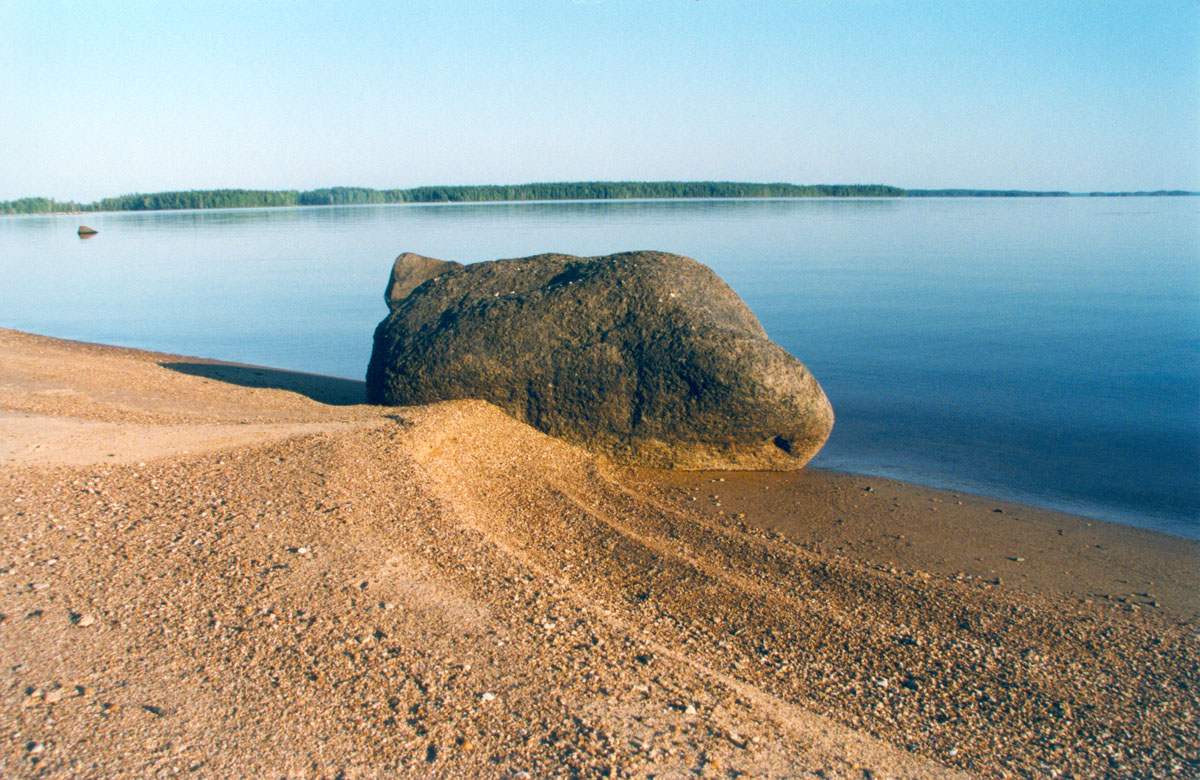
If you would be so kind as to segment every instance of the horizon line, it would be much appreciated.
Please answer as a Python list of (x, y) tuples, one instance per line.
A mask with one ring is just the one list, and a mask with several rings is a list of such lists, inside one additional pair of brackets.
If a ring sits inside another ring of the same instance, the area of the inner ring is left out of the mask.
[[(577, 180), (499, 184), (421, 185), (413, 187), (378, 188), (349, 185), (334, 185), (303, 190), (233, 187), (124, 193), (84, 202), (43, 196), (28, 196), (0, 201), (0, 215), (141, 210), (180, 210), (222, 208), (288, 207), (320, 205), (355, 205), (351, 203), (269, 203), (222, 206), (214, 205), (121, 208), (116, 202), (126, 199), (174, 196), (237, 195), (317, 196), (353, 193), (384, 195), (395, 200), (364, 202), (357, 205), (447, 202), (529, 202), (541, 200), (717, 199), (816, 198), (961, 197), (1061, 197), (1198, 196), (1200, 190), (1168, 189), (1146, 190), (1091, 190), (1087, 191), (978, 188), (972, 187), (906, 188), (883, 184), (797, 184), (789, 182), (760, 182), (725, 180)], [(534, 189), (553, 187), (648, 187), (773, 188), (810, 191), (805, 193), (787, 194), (751, 193), (707, 194), (668, 193), (664, 194), (550, 194), (545, 197), (520, 197)], [(17, 204), (48, 207), (37, 211), (13, 211)], [(480, 191), (500, 197), (470, 197), (471, 191)], [(419, 200), (400, 199), (404, 194), (418, 196)]]

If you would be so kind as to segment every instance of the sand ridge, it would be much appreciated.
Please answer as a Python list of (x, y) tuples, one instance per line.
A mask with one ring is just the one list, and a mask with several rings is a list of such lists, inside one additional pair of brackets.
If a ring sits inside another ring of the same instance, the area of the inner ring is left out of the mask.
[[(628, 471), (524, 427), (480, 401), (391, 410), (353, 404), (355, 386), (317, 377), (0, 332), (0, 641), (1, 774), (8, 776), (545, 777), (1182, 777), (1199, 767), (1200, 639), (1183, 601), (1142, 608), (1031, 586), (1022, 589), (954, 575), (955, 561), (923, 570), (831, 538), (831, 526), (888, 519), (877, 507), (838, 509), (842, 524), (824, 517), (829, 498), (859, 490), (814, 473), (819, 501), (798, 509), (812, 524), (768, 527), (789, 515), (748, 499), (727, 514), (696, 489), (724, 477)], [(926, 511), (929, 496), (900, 489), (899, 503)], [(967, 502), (972, 518), (996, 522), (989, 508)], [(100, 457), (71, 465), (68, 450)], [(109, 433), (128, 437), (115, 451)]]

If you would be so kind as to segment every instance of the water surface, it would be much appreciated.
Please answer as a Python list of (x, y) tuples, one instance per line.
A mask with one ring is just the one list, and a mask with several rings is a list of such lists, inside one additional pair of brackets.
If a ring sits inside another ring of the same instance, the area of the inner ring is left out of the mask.
[[(1073, 198), (1069, 199), (959, 199), (579, 202), (382, 206), (11, 217), (0, 219), (0, 325), (56, 336), (361, 378), (369, 355), (372, 329), (385, 313), (382, 294), (392, 258), (404, 250), (464, 262), (555, 251), (585, 255), (653, 248), (690, 255), (714, 268), (748, 302), (772, 337), (813, 369), (838, 415), (834, 434), (814, 465), (987, 494), (1200, 538), (1200, 198)], [(83, 220), (101, 232), (85, 241), (74, 233)]]

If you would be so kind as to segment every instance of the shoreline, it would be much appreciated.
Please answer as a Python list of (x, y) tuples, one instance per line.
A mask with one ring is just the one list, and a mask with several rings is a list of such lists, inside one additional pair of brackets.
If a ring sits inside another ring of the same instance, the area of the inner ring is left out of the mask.
[[(706, 505), (714, 515), (732, 515), (764, 531), (782, 534), (796, 543), (862, 560), (872, 566), (901, 567), (1035, 591), (1047, 590), (1087, 601), (1098, 599), (1132, 610), (1165, 608), (1175, 615), (1200, 622), (1200, 540), (1146, 527), (1083, 516), (1011, 500), (872, 475), (814, 467), (788, 472), (717, 472), (628, 468), (623, 470), (646, 489)], [(251, 390), (283, 390), (329, 406), (386, 410), (365, 404), (365, 381), (242, 363), (57, 338), (0, 328), (0, 336), (7, 332), (106, 354), (134, 353), (206, 383), (226, 383)], [(114, 442), (111, 431), (100, 428), (115, 456), (70, 449), (54, 463), (66, 465), (132, 462), (174, 454), (141, 431), (132, 447)], [(237, 437), (226, 436), (220, 424), (191, 432), (192, 452), (207, 451), (270, 435), (269, 427), (239, 420)], [(47, 463), (47, 455), (14, 445), (13, 435), (0, 440), (0, 465)], [(69, 443), (69, 437), (42, 422), (38, 435)], [(0, 404), (0, 430), (15, 431), (12, 417)], [(1073, 546), (1071, 556), (1043, 540), (1052, 535)], [(297, 432), (322, 430), (319, 424), (297, 427)], [(986, 558), (975, 550), (985, 539), (989, 552)], [(934, 514), (941, 525), (937, 535), (930, 530)], [(709, 497), (725, 493), (724, 501)]]
[(1052, 593), (1084, 603), (1105, 602), (1127, 611), (1154, 610), (1191, 621), (1200, 620), (1200, 542), (1154, 530), (1134, 527), (987, 497), (865, 475), (817, 469), (794, 472), (684, 472), (651, 474), (646, 485), (683, 500), (697, 503), (713, 514), (723, 513), (762, 531), (778, 534), (815, 552), (853, 559), (884, 570), (916, 572), (1012, 588), (1029, 593)]
[[(21, 198), (0, 202), (0, 216), (57, 216), (184, 211), (320, 208), (356, 206), (406, 206), (571, 203), (673, 201), (713, 201), (862, 200), (1000, 198), (1065, 198), (1198, 197), (1200, 192), (1184, 190), (1127, 191), (1045, 191), (966, 189), (903, 189), (887, 194), (869, 194), (864, 190), (888, 185), (831, 185), (837, 187), (861, 188), (865, 191), (860, 194), (745, 195), (652, 195), (632, 196), (496, 198), (467, 199), (392, 200), (334, 203), (261, 203), (245, 205), (187, 206), (168, 206), (157, 208), (93, 208), (94, 204), (73, 204), (89, 206), (84, 209), (37, 211), (4, 211), (3, 206), (40, 198)], [(138, 193), (103, 200), (158, 198), (165, 196), (207, 196), (230, 192), (284, 194), (289, 191), (229, 190), (207, 191)], [(477, 189), (471, 185), (452, 185), (447, 187), (418, 187), (413, 190)], [(508, 189), (542, 185), (481, 185), (480, 189)], [(768, 188), (777, 185), (735, 182), (731, 184)], [(636, 185), (675, 184), (679, 182), (631, 182)], [(792, 187), (826, 187), (830, 185), (785, 185)], [(607, 185), (621, 185), (629, 182), (598, 182)], [(706, 182), (686, 182), (683, 184), (710, 184)], [(565, 183), (571, 185), (589, 183)], [(371, 188), (348, 188), (366, 190)]]
[[(196, 372), (191, 366), (212, 366), (212, 378), (262, 389), (285, 389), (306, 394), (323, 403), (338, 405), (365, 404), (365, 381), (359, 379), (225, 360), (220, 358), (187, 356), (136, 347), (129, 347), (50, 336), (12, 329), (0, 328), (0, 333), (9, 330), (14, 333), (87, 347), (99, 347), (157, 355), (180, 370)], [(1119, 515), (1129, 521), (1081, 513), (1050, 504), (1044, 505), (1018, 495), (1004, 496), (1005, 488), (999, 488), (997, 493), (977, 492), (971, 487), (959, 487), (943, 484), (933, 477), (927, 482), (810, 464), (804, 470), (869, 479), (953, 495), (956, 500), (961, 495), (1042, 513), (1061, 515), (1091, 523), (1127, 528), (1200, 544), (1200, 529), (1190, 535), (1169, 530), (1161, 525), (1180, 526), (1185, 522), (1174, 518), (1153, 519), (1147, 516), (1113, 510), (1109, 514)]]
[(1044, 777), (1051, 768), (1076, 776), (1167, 777), (1200, 768), (1200, 542), (993, 500), (840, 472), (669, 472), (619, 467), (525, 427), (480, 401), (388, 408), (354, 404), (355, 381), (49, 338), (0, 329), (0, 681), (0, 713), (12, 726), (0, 741), (0, 775), (141, 777), (158, 772), (309, 777), (558, 775), (643, 777), (787, 776), (837, 778)]
[(1095, 523), (1100, 523), (1165, 535), (1174, 538), (1200, 542), (1200, 522), (1194, 522), (1190, 516), (1179, 514), (1154, 514), (1095, 503), (1082, 499), (1040, 494), (1027, 490), (1019, 490), (1000, 485), (993, 486), (974, 484), (961, 480), (940, 479), (934, 475), (925, 481), (922, 476), (888, 476), (888, 469), (881, 469), (881, 473), (852, 470), (853, 467), (828, 467), (809, 463), (806, 468), (833, 473), (855, 475), (958, 495), (977, 497), (1000, 503), (1079, 518)]

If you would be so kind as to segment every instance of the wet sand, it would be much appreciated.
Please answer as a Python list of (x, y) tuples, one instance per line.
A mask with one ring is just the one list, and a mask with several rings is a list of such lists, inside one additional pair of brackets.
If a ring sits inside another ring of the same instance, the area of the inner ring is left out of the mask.
[(962, 581), (995, 584), (1033, 594), (1055, 594), (1084, 602), (1103, 601), (1129, 612), (1150, 611), (1189, 622), (1200, 622), (1200, 543), (1169, 535), (974, 495), (928, 488), (882, 478), (809, 469), (790, 473), (646, 473), (646, 488), (664, 490), (676, 500), (696, 502), (711, 514), (726, 514), (754, 528), (777, 533), (813, 552), (856, 560), (881, 568), (930, 573)]
[(0, 754), (0, 775), (16, 777), (427, 777), (1188, 777), (1200, 770), (1200, 545), (1183, 539), (884, 480), (812, 470), (787, 474), (662, 472), (621, 468), (520, 425), (481, 401), (392, 409), (359, 405), (359, 382), (64, 341), (0, 330)]

